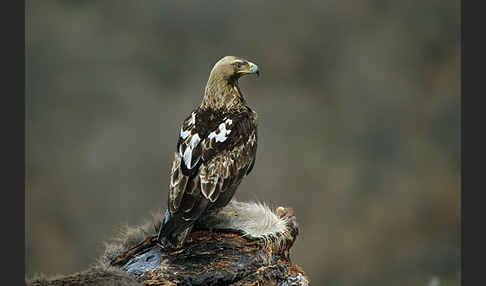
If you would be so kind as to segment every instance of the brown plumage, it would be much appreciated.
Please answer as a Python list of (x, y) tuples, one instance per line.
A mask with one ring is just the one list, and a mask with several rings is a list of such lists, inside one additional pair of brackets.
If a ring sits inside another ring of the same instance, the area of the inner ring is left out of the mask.
[(247, 105), (238, 85), (238, 80), (241, 76), (254, 73), (259, 74), (257, 65), (241, 58), (231, 56), (227, 56), (218, 61), (213, 68), (206, 86), (202, 103), (183, 121), (170, 174), (168, 202), (168, 208), (158, 236), (160, 242), (169, 244), (176, 247), (182, 246), (187, 235), (200, 217), (211, 211), (216, 211), (229, 203), (242, 179), (246, 175), (250, 172), (254, 165), (257, 146), (257, 132), (256, 113)]

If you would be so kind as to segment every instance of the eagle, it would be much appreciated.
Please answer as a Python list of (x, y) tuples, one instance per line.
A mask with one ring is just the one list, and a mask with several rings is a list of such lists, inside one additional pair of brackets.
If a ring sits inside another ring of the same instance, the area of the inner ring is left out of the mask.
[(182, 246), (197, 221), (207, 214), (216, 212), (229, 203), (243, 178), (250, 173), (255, 163), (257, 144), (257, 114), (247, 104), (238, 83), (239, 78), (245, 75), (254, 74), (259, 77), (259, 70), (258, 65), (242, 58), (233, 56), (226, 56), (219, 60), (212, 69), (205, 88), (205, 92), (201, 104), (186, 117), (181, 126), (170, 174), (170, 178), (168, 194), (168, 207), (159, 230), (158, 241), (163, 244), (178, 248)]

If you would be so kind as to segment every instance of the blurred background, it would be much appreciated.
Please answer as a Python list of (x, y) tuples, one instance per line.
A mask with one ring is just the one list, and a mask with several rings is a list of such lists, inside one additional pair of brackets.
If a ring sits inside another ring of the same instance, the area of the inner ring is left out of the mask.
[(236, 194), (237, 199), (263, 201), (273, 207), (288, 206), (295, 209), (302, 232), (292, 250), (292, 259), (306, 271), (313, 285), (460, 285), (460, 2), (456, 0), (252, 1), (27, 1), (26, 5), (26, 274), (66, 274), (85, 269), (104, 251), (103, 242), (111, 237), (120, 226), (139, 224), (153, 212), (166, 207), (168, 174), (181, 122), (201, 100), (206, 82), (213, 64), (224, 55), (241, 56), (258, 64), (262, 72), (260, 78), (244, 77), (239, 83), (249, 103), (259, 114), (259, 144), (255, 169), (243, 182)]

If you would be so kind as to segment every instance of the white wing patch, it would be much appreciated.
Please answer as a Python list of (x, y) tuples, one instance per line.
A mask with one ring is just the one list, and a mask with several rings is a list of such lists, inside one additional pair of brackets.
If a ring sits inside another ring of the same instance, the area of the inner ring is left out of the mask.
[[(185, 125), (181, 126), (180, 135), (180, 139), (181, 137), (184, 141), (191, 133), (190, 130), (184, 130), (184, 126)], [(193, 125), (195, 125), (196, 115), (196, 114), (197, 113), (193, 112), (191, 113), (191, 117), (188, 122), (188, 129)]]
[(226, 129), (228, 124), (228, 126), (232, 124), (232, 120), (230, 119), (226, 119), (224, 122), (219, 125), (218, 129), (210, 133), (208, 137), (210, 139), (215, 138), (215, 141), (218, 142), (224, 142), (227, 138), (227, 134), (228, 136), (231, 132), (231, 130), (230, 129)]
[[(185, 144), (180, 144), (179, 149), (179, 153), (180, 155), (183, 159), (187, 168), (190, 169), (194, 166), (191, 165), (192, 157), (192, 153), (193, 151), (199, 143), (200, 142), (200, 138), (198, 134), (193, 134), (190, 139), (189, 143), (184, 151), (182, 150), (182, 146)], [(199, 159), (193, 164), (195, 165), (198, 163)]]
[(191, 118), (189, 122), (187, 123), (190, 125), (196, 124), (195, 123), (196, 113), (194, 112), (191, 113)]
[(190, 130), (183, 130), (183, 126), (181, 126), (180, 135), (180, 136), (184, 141), (190, 134)]

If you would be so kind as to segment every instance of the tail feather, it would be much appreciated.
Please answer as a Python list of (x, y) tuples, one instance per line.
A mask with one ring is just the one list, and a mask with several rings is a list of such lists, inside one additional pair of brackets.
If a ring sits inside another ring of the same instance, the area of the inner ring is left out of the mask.
[(176, 215), (171, 215), (169, 211), (166, 210), (162, 224), (159, 231), (158, 237), (158, 241), (164, 244), (168, 243), (175, 247), (179, 247), (183, 244), (191, 230), (194, 222), (185, 220), (181, 217)]

